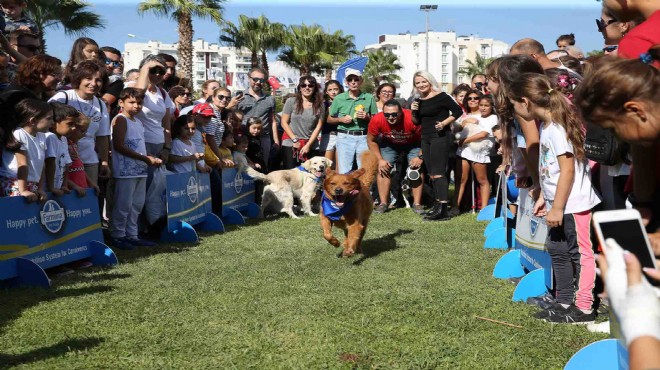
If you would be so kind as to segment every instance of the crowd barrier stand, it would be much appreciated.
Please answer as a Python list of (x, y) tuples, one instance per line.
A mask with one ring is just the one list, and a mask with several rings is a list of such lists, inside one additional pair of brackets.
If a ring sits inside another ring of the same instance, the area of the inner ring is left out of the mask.
[(167, 228), (162, 231), (161, 240), (165, 242), (197, 242), (199, 238), (195, 228), (202, 231), (215, 232), (224, 232), (224, 226), (222, 220), (212, 212), (211, 201), (210, 176), (206, 173), (199, 173), (195, 171), (188, 173), (171, 173), (166, 176), (167, 222)]
[(506, 174), (502, 172), (499, 177), (499, 184), (494, 202), (488, 206), (493, 208), (493, 214), (498, 216), (492, 219), (484, 232), (485, 239), (484, 246), (485, 249), (500, 249), (505, 250), (510, 248), (514, 245), (515, 235), (515, 220), (508, 207), (509, 198), (508, 193), (508, 183), (506, 180)]
[(41, 203), (28, 203), (24, 197), (8, 197), (0, 198), (0, 284), (10, 286), (26, 285), (31, 286), (50, 287), (50, 281), (43, 269), (54, 267), (86, 258), (94, 265), (115, 265), (118, 261), (113, 251), (103, 243), (103, 236), (97, 197), (93, 190), (89, 189), (84, 197), (78, 197), (75, 192), (58, 197), (48, 193), (48, 201)]
[(245, 224), (245, 216), (252, 218), (257, 218), (260, 214), (260, 208), (255, 202), (255, 183), (254, 179), (243, 172), (239, 172), (236, 168), (228, 168), (222, 170), (222, 218), (225, 223), (237, 225), (241, 225)]

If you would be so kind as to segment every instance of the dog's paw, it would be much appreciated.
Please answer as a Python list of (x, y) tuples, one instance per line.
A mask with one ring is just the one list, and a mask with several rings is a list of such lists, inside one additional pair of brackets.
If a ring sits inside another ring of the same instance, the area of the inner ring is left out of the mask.
[(356, 253), (351, 249), (344, 249), (344, 251), (342, 253), (342, 257), (347, 258), (353, 257), (352, 256)]

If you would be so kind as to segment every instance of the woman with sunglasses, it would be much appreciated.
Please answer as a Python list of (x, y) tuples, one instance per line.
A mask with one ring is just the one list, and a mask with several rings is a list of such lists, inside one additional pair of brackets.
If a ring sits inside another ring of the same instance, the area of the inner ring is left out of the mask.
[(285, 103), (281, 116), (281, 124), (284, 131), (282, 142), (283, 169), (291, 169), (308, 159), (318, 154), (318, 139), (323, 123), (324, 106), (319, 87), (314, 77), (310, 76), (301, 76), (295, 96), (288, 99)]
[(616, 55), (617, 53), (618, 45), (622, 38), (638, 24), (643, 20), (624, 22), (618, 21), (609, 10), (603, 7), (600, 19), (596, 19), (597, 30), (601, 33), (604, 39), (605, 46), (602, 50), (607, 54), (611, 54)]
[[(166, 71), (165, 66), (165, 59), (156, 55), (149, 55), (141, 61), (139, 68), (140, 72), (138, 80), (134, 83), (128, 83), (126, 87), (134, 87), (143, 90), (145, 94), (142, 111), (137, 116), (144, 126), (145, 134), (145, 139), (147, 154), (161, 159), (165, 165), (171, 150), (171, 118), (175, 108), (175, 104), (167, 93), (159, 85), (162, 81)], [(147, 182), (149, 184), (153, 174), (153, 167), (149, 167), (149, 176)]]
[(179, 113), (182, 109), (192, 105), (191, 100), (191, 94), (188, 88), (181, 86), (173, 86), (168, 92), (168, 94), (174, 103), (175, 107), (175, 111), (173, 113), (173, 118), (175, 119), (179, 117)]
[(231, 93), (226, 87), (219, 87), (213, 91), (211, 107), (212, 105), (214, 112), (214, 116), (204, 129), (206, 134), (206, 140), (208, 145), (220, 160), (221, 166), (229, 166), (233, 165), (229, 161), (225, 162), (220, 151), (220, 144), (226, 132), (225, 127), (229, 111), (229, 107), (236, 99), (231, 97)]

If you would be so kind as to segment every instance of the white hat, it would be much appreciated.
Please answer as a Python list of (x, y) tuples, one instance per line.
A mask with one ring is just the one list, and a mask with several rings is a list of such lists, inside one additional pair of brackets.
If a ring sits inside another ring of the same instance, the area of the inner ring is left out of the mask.
[(356, 69), (351, 68), (347, 68), (345, 71), (345, 77), (347, 77), (351, 75), (354, 75), (361, 78), (362, 76), (362, 72)]

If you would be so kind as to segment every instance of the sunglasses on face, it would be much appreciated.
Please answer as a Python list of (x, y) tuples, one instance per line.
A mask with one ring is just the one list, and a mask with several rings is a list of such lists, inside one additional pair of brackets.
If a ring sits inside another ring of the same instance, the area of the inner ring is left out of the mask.
[(111, 65), (115, 68), (119, 68), (122, 65), (120, 61), (113, 61), (107, 58), (105, 60), (105, 64), (107, 65)]
[(178, 96), (182, 96), (191, 97), (192, 95), (192, 94), (188, 92), (189, 93), (182, 93)]
[(231, 96), (225, 95), (216, 95), (215, 98), (222, 101), (223, 100), (227, 101), (231, 100)]
[(29, 44), (27, 45), (23, 45), (19, 44), (16, 46), (24, 48), (31, 52), (38, 52), (39, 50), (39, 46)]
[(301, 88), (313, 88), (317, 85), (313, 84), (302, 84), (298, 86)]
[(610, 45), (612, 46), (607, 46), (602, 49), (603, 51), (604, 52), (611, 53), (617, 50), (618, 49), (618, 45)]
[(358, 77), (349, 77), (345, 80), (347, 80), (347, 82), (359, 82), (360, 80), (360, 78)]
[(251, 80), (255, 83), (262, 83), (262, 84), (266, 82), (266, 79), (262, 78), (259, 78), (251, 77)]
[(153, 67), (149, 69), (149, 73), (155, 75), (164, 75), (165, 73), (165, 69), (161, 67)]
[(382, 114), (386, 117), (384, 118), (394, 118), (398, 116), (398, 112), (393, 112), (395, 113), (384, 113)]
[(599, 32), (603, 32), (608, 26), (618, 21), (616, 19), (612, 19), (607, 21), (605, 21), (602, 19), (595, 19), (597, 26)]
[(187, 130), (192, 132), (196, 131), (196, 127), (187, 127)]
[(479, 101), (480, 98), (478, 97), (469, 97), (468, 96), (467, 101)]

